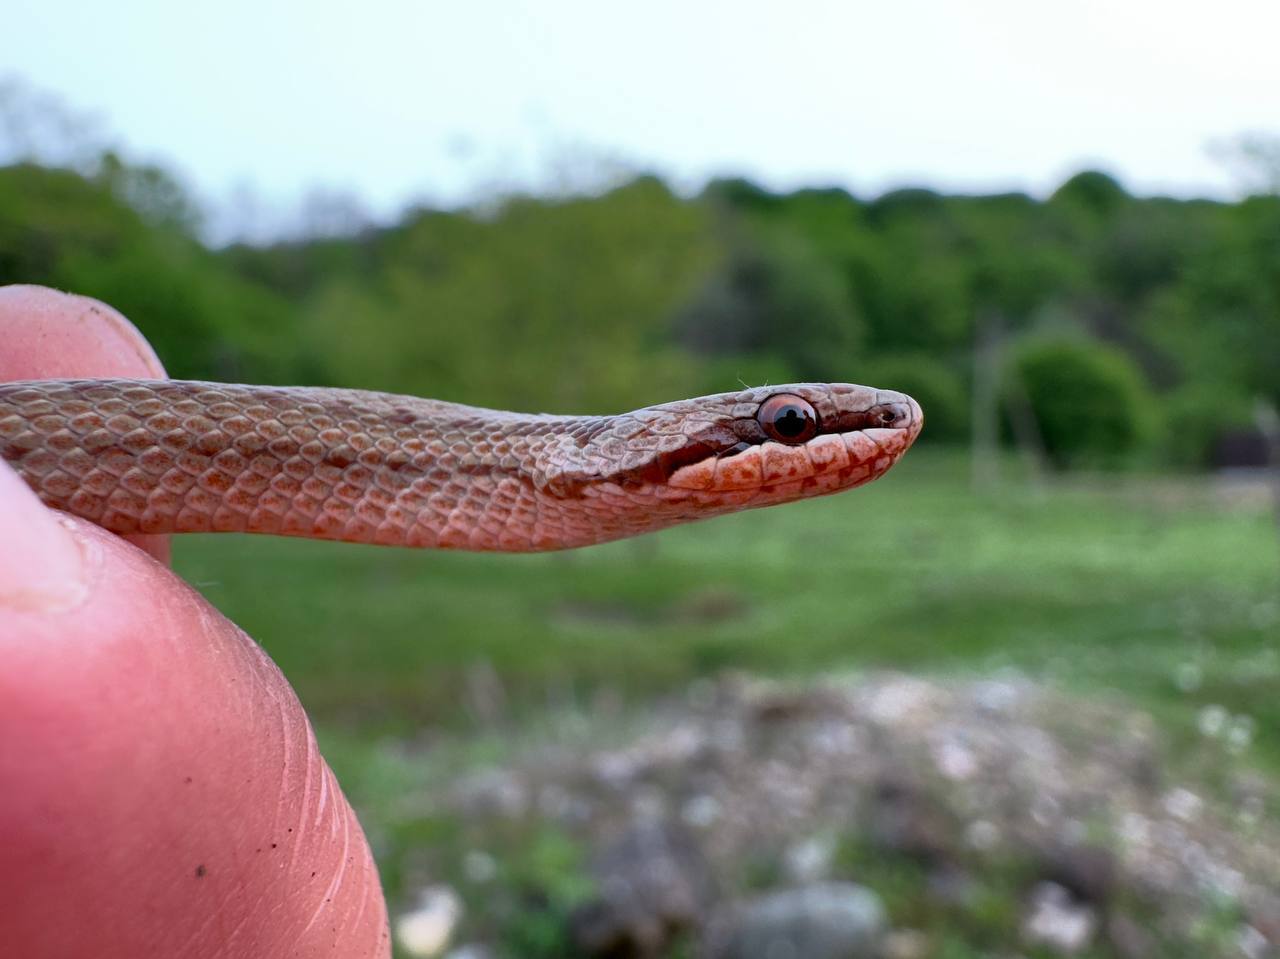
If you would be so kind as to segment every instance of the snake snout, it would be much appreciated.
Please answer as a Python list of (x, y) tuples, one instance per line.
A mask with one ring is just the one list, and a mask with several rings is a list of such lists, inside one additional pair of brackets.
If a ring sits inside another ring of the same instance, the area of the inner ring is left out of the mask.
[(909, 395), (894, 391), (880, 390), (877, 396), (877, 402), (870, 412), (874, 427), (893, 429), (907, 429), (916, 435), (923, 425), (923, 413), (918, 403)]

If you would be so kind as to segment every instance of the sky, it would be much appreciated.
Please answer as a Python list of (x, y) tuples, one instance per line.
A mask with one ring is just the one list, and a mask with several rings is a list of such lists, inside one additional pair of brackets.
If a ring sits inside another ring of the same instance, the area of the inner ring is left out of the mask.
[(156, 0), (7, 0), (0, 43), (0, 76), (61, 97), (141, 157), (171, 165), (205, 198), (282, 204), (318, 190), (359, 196), (373, 214), (386, 215), (406, 202), (467, 203), (496, 189), (576, 187), (612, 169), (649, 169), (692, 191), (712, 175), (746, 175), (774, 188), (837, 184), (864, 196), (906, 184), (965, 191), (1020, 189), (1043, 195), (1072, 171), (1105, 168), (1139, 193), (1229, 196), (1239, 181), (1207, 147), (1249, 131), (1280, 132), (1280, 4), (1272, 0), (1076, 0), (926, 0), (727, 2), (570, 0), (434, 2), (427, 0), (227, 0), (202, 5)]

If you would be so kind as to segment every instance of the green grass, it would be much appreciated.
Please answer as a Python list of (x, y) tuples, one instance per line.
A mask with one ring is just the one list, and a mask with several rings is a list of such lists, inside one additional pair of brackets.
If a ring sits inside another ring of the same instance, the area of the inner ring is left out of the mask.
[[(962, 459), (928, 450), (914, 452), (888, 478), (852, 494), (718, 519), (633, 541), (562, 554), (514, 556), (419, 552), (256, 537), (187, 537), (178, 546), (177, 568), (222, 610), (260, 640), (288, 675), (320, 726), (372, 732), (410, 732), (424, 724), (467, 724), (468, 688), (481, 673), (498, 676), (507, 708), (519, 710), (603, 691), (628, 701), (650, 697), (708, 672), (734, 667), (773, 673), (873, 667), (943, 670), (1012, 666), (1067, 682), (1097, 684), (1178, 704), (1197, 699), (1253, 712), (1262, 731), (1280, 721), (1273, 695), (1280, 635), (1280, 550), (1265, 512), (1217, 507), (1206, 481), (1156, 482), (1130, 477), (1039, 492), (1019, 484), (982, 498), (969, 492)], [(1173, 680), (1188, 662), (1201, 671), (1204, 686), (1188, 697)]]
[[(429, 801), (458, 771), (519, 755), (522, 746), (565, 733), (556, 727), (579, 703), (642, 703), (727, 667), (787, 675), (879, 667), (969, 673), (1011, 668), (1092, 694), (1126, 698), (1152, 711), (1190, 769), (1223, 749), (1196, 732), (1197, 713), (1210, 703), (1252, 718), (1256, 735), (1242, 759), (1280, 772), (1280, 549), (1270, 517), (1259, 507), (1223, 508), (1209, 481), (1123, 477), (1059, 482), (1042, 491), (1017, 483), (985, 497), (971, 493), (962, 457), (928, 450), (914, 452), (887, 479), (853, 494), (731, 517), (575, 553), (523, 556), (415, 552), (254, 537), (187, 537), (178, 544), (176, 568), (264, 645), (292, 681), (316, 723), (322, 746), (364, 821), (393, 901), (430, 876), (472, 891), (457, 870), (464, 848), (491, 848), (515, 878), (477, 891), (478, 901), (493, 904), (494, 887), (518, 903), (529, 874), (563, 871), (565, 882), (582, 880), (579, 871), (546, 865), (548, 842), (543, 835), (484, 836)], [(531, 942), (558, 943), (559, 911), (486, 910), (474, 911), (474, 933), (520, 943), (512, 954), (540, 954)], [(964, 956), (989, 933), (976, 928), (939, 954)], [(488, 722), (469, 688), (488, 688)], [(423, 730), (451, 730), (423, 751)], [(1010, 909), (1007, 892), (992, 888), (995, 906)], [(1011, 922), (1001, 913), (992, 936)]]

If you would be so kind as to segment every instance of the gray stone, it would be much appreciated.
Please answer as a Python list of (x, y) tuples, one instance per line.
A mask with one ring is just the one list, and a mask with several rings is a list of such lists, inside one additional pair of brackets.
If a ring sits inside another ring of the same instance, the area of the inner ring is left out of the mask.
[(885, 937), (882, 949), (882, 959), (927, 959), (933, 953), (933, 947), (928, 935), (918, 930), (905, 928), (890, 931)]
[(1260, 892), (1252, 897), (1246, 907), (1246, 915), (1249, 925), (1258, 931), (1275, 948), (1280, 952), (1280, 894)]
[(712, 921), (703, 948), (705, 959), (868, 959), (878, 955), (887, 924), (886, 912), (880, 898), (869, 889), (852, 883), (828, 882), (774, 892), (733, 906)]
[(1122, 959), (1156, 959), (1160, 954), (1160, 947), (1154, 935), (1143, 926), (1127, 915), (1117, 913), (1109, 919), (1106, 926), (1107, 939), (1118, 956)]
[(487, 945), (479, 943), (468, 943), (460, 946), (449, 952), (445, 959), (497, 959), (497, 953)]
[(963, 830), (945, 806), (922, 787), (902, 778), (888, 777), (876, 784), (867, 827), (868, 837), (876, 847), (886, 852), (909, 857), (925, 864), (945, 863), (954, 858), (957, 840)]
[(1074, 955), (1084, 950), (1092, 941), (1098, 925), (1097, 915), (1093, 909), (1075, 899), (1069, 890), (1055, 883), (1041, 882), (1035, 887), (1023, 925), (1023, 935), (1028, 943), (1042, 946), (1064, 955)]
[(712, 890), (708, 867), (689, 831), (669, 823), (647, 822), (634, 825), (600, 853), (592, 867), (599, 895), (574, 911), (569, 920), (569, 934), (577, 950), (591, 957), (648, 957), (660, 955), (678, 934), (695, 928), (708, 907)]
[(1091, 904), (1106, 905), (1113, 897), (1117, 883), (1117, 867), (1114, 854), (1107, 848), (1093, 844), (1081, 844), (1077, 845), (1057, 844), (1045, 850), (1042, 857), (1045, 878), (1066, 888), (1077, 898)]
[(405, 953), (411, 956), (428, 958), (442, 955), (462, 917), (463, 907), (461, 899), (450, 886), (438, 885), (422, 890), (419, 896), (417, 908), (401, 915), (395, 920), (395, 931), (396, 939)]

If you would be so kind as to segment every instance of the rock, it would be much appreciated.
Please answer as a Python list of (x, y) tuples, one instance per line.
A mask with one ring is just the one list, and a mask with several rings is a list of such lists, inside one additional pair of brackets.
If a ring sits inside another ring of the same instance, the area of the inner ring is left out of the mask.
[(811, 836), (792, 844), (783, 853), (783, 867), (788, 876), (793, 882), (802, 883), (816, 882), (827, 877), (836, 852), (836, 842), (829, 836)]
[(868, 825), (868, 837), (873, 844), (883, 851), (908, 857), (926, 864), (935, 864), (950, 861), (962, 829), (946, 809), (921, 788), (901, 779), (887, 778), (876, 785)]
[(446, 959), (497, 959), (497, 953), (487, 945), (476, 943), (468, 943), (460, 946), (449, 952)]
[(685, 823), (692, 827), (702, 829), (708, 828), (714, 825), (720, 817), (722, 812), (720, 801), (711, 795), (701, 794), (690, 799), (682, 806), (681, 817)]
[(1074, 955), (1086, 948), (1093, 939), (1098, 922), (1096, 913), (1092, 908), (1075, 900), (1068, 889), (1053, 882), (1040, 882), (1033, 891), (1029, 909), (1023, 924), (1023, 935), (1029, 944), (1041, 945), (1065, 955)]
[[(1117, 701), (1078, 697), (1017, 680), (1011, 687), (873, 676), (836, 679), (813, 687), (738, 676), (703, 682), (641, 723), (602, 723), (601, 739), (575, 732), (500, 771), (470, 774), (447, 791), (450, 811), (469, 824), (465, 834), (494, 837), (462, 858), (460, 878), (490, 901), (480, 935), (498, 935), (516, 910), (542, 910), (543, 922), (565, 922), (564, 898), (545, 903), (508, 887), (517, 876), (500, 867), (511, 837), (546, 822), (592, 848), (597, 895), (573, 915), (573, 937), (563, 952), (602, 956), (653, 956), (717, 941), (704, 931), (709, 916), (747, 921), (715, 891), (748, 898), (768, 889), (797, 889), (837, 879), (859, 881), (901, 866), (925, 917), (986, 913), (1000, 936), (981, 935), (984, 954), (1048, 956), (1076, 951), (1132, 959), (1202, 954), (1205, 928), (1239, 959), (1243, 950), (1280, 959), (1280, 822), (1267, 813), (1276, 790), (1275, 775), (1249, 771), (1219, 749), (1198, 748), (1196, 764), (1172, 762), (1165, 730), (1151, 717)], [(930, 919), (931, 953), (970, 938), (967, 928), (938, 932)], [(988, 898), (1029, 877), (1018, 902)], [(1223, 715), (1217, 741), (1225, 744), (1230, 720)]]
[(846, 702), (835, 691), (816, 686), (807, 688), (774, 687), (756, 691), (747, 698), (747, 705), (755, 721), (761, 724), (782, 724), (816, 719), (820, 717), (841, 714)]
[(1116, 914), (1109, 919), (1106, 929), (1107, 939), (1120, 959), (1156, 959), (1160, 954), (1160, 947), (1154, 935), (1133, 919), (1123, 914)]
[(927, 876), (925, 890), (928, 896), (937, 903), (953, 908), (967, 909), (972, 906), (978, 887), (972, 875), (960, 867), (950, 864), (943, 864), (931, 870)]
[(1108, 848), (1091, 844), (1060, 844), (1048, 848), (1043, 854), (1043, 870), (1045, 878), (1067, 889), (1078, 899), (1097, 905), (1105, 905), (1112, 899), (1117, 883), (1117, 868), (1115, 856)]
[(441, 885), (427, 888), (420, 893), (417, 908), (400, 916), (395, 922), (395, 933), (397, 941), (406, 953), (415, 957), (435, 957), (443, 953), (462, 914), (462, 901), (450, 887)]
[(867, 691), (860, 701), (862, 709), (870, 720), (879, 726), (892, 727), (907, 726), (918, 728), (928, 722), (934, 707), (941, 698), (939, 687), (926, 681), (906, 675), (896, 675), (888, 678)]
[(784, 956), (799, 959), (866, 959), (879, 955), (887, 923), (885, 909), (879, 897), (869, 889), (852, 883), (828, 882), (771, 893), (733, 906), (712, 920), (702, 949), (706, 959), (779, 959)]
[(466, 853), (462, 861), (463, 873), (468, 881), (474, 883), (485, 883), (490, 881), (498, 874), (498, 864), (492, 855), (480, 850), (471, 850)]
[(1274, 954), (1271, 950), (1267, 937), (1255, 928), (1247, 924), (1242, 924), (1237, 931), (1235, 939), (1238, 952), (1246, 959), (1265, 959)]
[(634, 825), (599, 855), (592, 869), (600, 894), (574, 911), (569, 920), (569, 937), (580, 952), (591, 957), (647, 957), (659, 955), (677, 934), (694, 928), (710, 901), (712, 890), (709, 870), (692, 837), (683, 829), (669, 823), (649, 822)]
[(1252, 897), (1246, 908), (1247, 922), (1262, 935), (1274, 947), (1280, 948), (1280, 893), (1260, 893)]
[(1177, 787), (1169, 791), (1163, 798), (1163, 804), (1165, 809), (1171, 816), (1188, 823), (1196, 821), (1202, 812), (1204, 805), (1203, 799), (1195, 793), (1183, 787)]
[(932, 954), (932, 945), (928, 936), (919, 930), (911, 929), (899, 929), (889, 932), (885, 937), (881, 954), (884, 959), (928, 959)]
[(965, 844), (971, 849), (981, 852), (988, 852), (995, 848), (1001, 841), (1001, 833), (999, 827), (988, 820), (980, 819), (969, 824), (964, 830), (964, 836)]
[(460, 805), (476, 813), (515, 818), (526, 814), (530, 800), (529, 790), (522, 776), (512, 771), (491, 770), (465, 780), (459, 790), (457, 799)]

